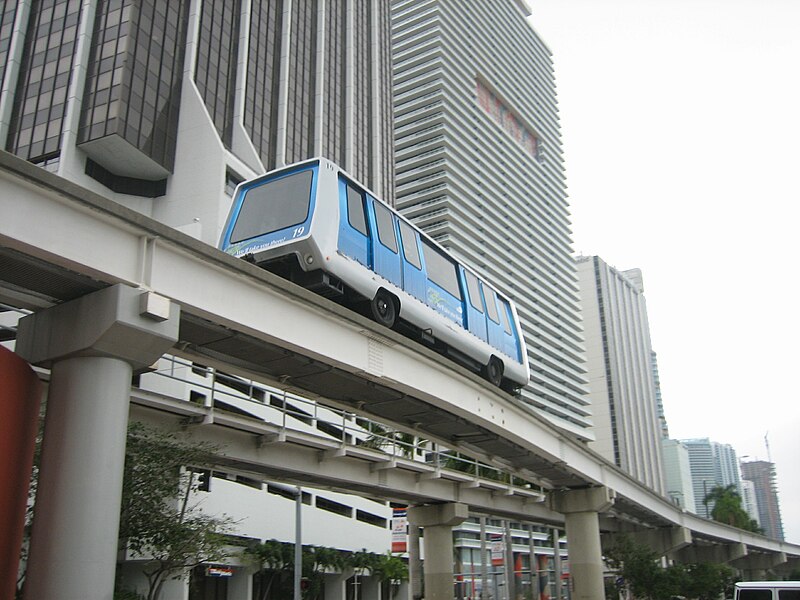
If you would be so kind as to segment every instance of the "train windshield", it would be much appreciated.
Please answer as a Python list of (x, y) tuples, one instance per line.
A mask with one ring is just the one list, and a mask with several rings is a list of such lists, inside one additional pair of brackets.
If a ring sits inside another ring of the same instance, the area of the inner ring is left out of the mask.
[(244, 196), (230, 238), (232, 244), (258, 236), (274, 232), (303, 223), (307, 219), (310, 205), (313, 170), (308, 169), (265, 182), (243, 191)]

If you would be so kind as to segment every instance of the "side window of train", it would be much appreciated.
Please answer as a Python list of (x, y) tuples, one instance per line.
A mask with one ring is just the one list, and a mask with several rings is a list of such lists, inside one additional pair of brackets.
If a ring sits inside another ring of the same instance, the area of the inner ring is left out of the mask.
[(423, 251), (428, 279), (455, 297), (460, 300), (462, 298), (455, 263), (442, 254), (434, 247), (423, 240)]
[(415, 234), (411, 227), (403, 221), (399, 221), (400, 234), (403, 251), (406, 261), (418, 269), (422, 268)]
[(479, 284), (477, 277), (469, 271), (465, 271), (468, 293), (471, 306), (482, 314), (483, 312), (483, 306), (481, 300)]
[(505, 332), (510, 335), (512, 331), (510, 320), (510, 308), (508, 303), (505, 299), (500, 299), (501, 319), (501, 323), (503, 324)]
[(388, 208), (379, 201), (375, 201), (374, 204), (378, 236), (380, 243), (397, 254), (398, 248), (392, 214)]
[(348, 221), (352, 227), (364, 235), (368, 235), (365, 216), (363, 197), (361, 193), (351, 186), (347, 184), (347, 199)]
[(500, 324), (500, 318), (498, 314), (496, 300), (497, 299), (496, 292), (484, 284), (483, 288), (485, 296), (487, 312), (490, 319), (495, 323)]

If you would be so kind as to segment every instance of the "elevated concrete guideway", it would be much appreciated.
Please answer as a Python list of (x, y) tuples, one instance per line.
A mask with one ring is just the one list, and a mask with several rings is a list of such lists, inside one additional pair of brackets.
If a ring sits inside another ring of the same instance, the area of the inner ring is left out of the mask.
[[(0, 302), (36, 311), (75, 300), (118, 284), (164, 297), (179, 307), (179, 340), (168, 352), (353, 410), (419, 433), (511, 471), (550, 490), (608, 489), (609, 501), (599, 516), (600, 530), (683, 528), (690, 530), (695, 544), (712, 548), (739, 545), (731, 560), (755, 553), (790, 558), (800, 556), (800, 547), (745, 533), (686, 514), (536, 416), (511, 398), (435, 353), (307, 291), (5, 153), (0, 155)], [(566, 500), (572, 515), (588, 511)], [(243, 461), (257, 462), (258, 457), (241, 456)], [(538, 515), (548, 521), (553, 512)]]

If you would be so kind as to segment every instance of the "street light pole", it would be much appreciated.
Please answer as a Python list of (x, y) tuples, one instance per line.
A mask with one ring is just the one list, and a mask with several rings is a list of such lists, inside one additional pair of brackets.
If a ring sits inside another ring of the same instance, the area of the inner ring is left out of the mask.
[(296, 505), (295, 516), (295, 546), (294, 561), (295, 565), (294, 574), (293, 596), (294, 600), (301, 600), (302, 553), (302, 529), (301, 518), (302, 496), (302, 490), (300, 486), (297, 486), (295, 494)]

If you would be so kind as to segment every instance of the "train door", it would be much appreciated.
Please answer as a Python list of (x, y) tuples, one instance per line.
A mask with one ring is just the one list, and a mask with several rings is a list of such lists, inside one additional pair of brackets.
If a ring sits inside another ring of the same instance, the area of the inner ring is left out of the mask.
[(501, 322), (501, 317), (499, 311), (498, 298), (496, 292), (487, 285), (482, 284), (482, 288), (486, 307), (486, 313), (488, 317), (487, 324), (488, 343), (493, 347), (501, 351), (504, 346), (504, 328)]
[(422, 266), (417, 233), (408, 224), (401, 220), (398, 220), (401, 244), (402, 248), (402, 273), (403, 289), (411, 295), (424, 302), (425, 298), (425, 287), (426, 279)]
[(398, 287), (402, 286), (402, 275), (401, 260), (393, 214), (389, 208), (379, 201), (369, 198), (368, 207), (371, 207), (370, 215), (374, 226), (375, 242), (372, 247), (373, 253), (373, 271)]
[(441, 314), (464, 327), (464, 316), (463, 301), (456, 263), (423, 239), (422, 244), (424, 269), (426, 273), (426, 287), (425, 300), (426, 304)]
[(341, 253), (357, 261), (367, 267), (372, 268), (371, 259), (371, 243), (365, 209), (364, 194), (342, 179), (339, 179), (339, 212), (340, 216), (338, 248)]
[(466, 309), (466, 315), (467, 329), (482, 340), (487, 342), (487, 326), (483, 300), (480, 292), (480, 288), (478, 278), (471, 272), (461, 269), (466, 283), (466, 290), (469, 301), (465, 303)]

